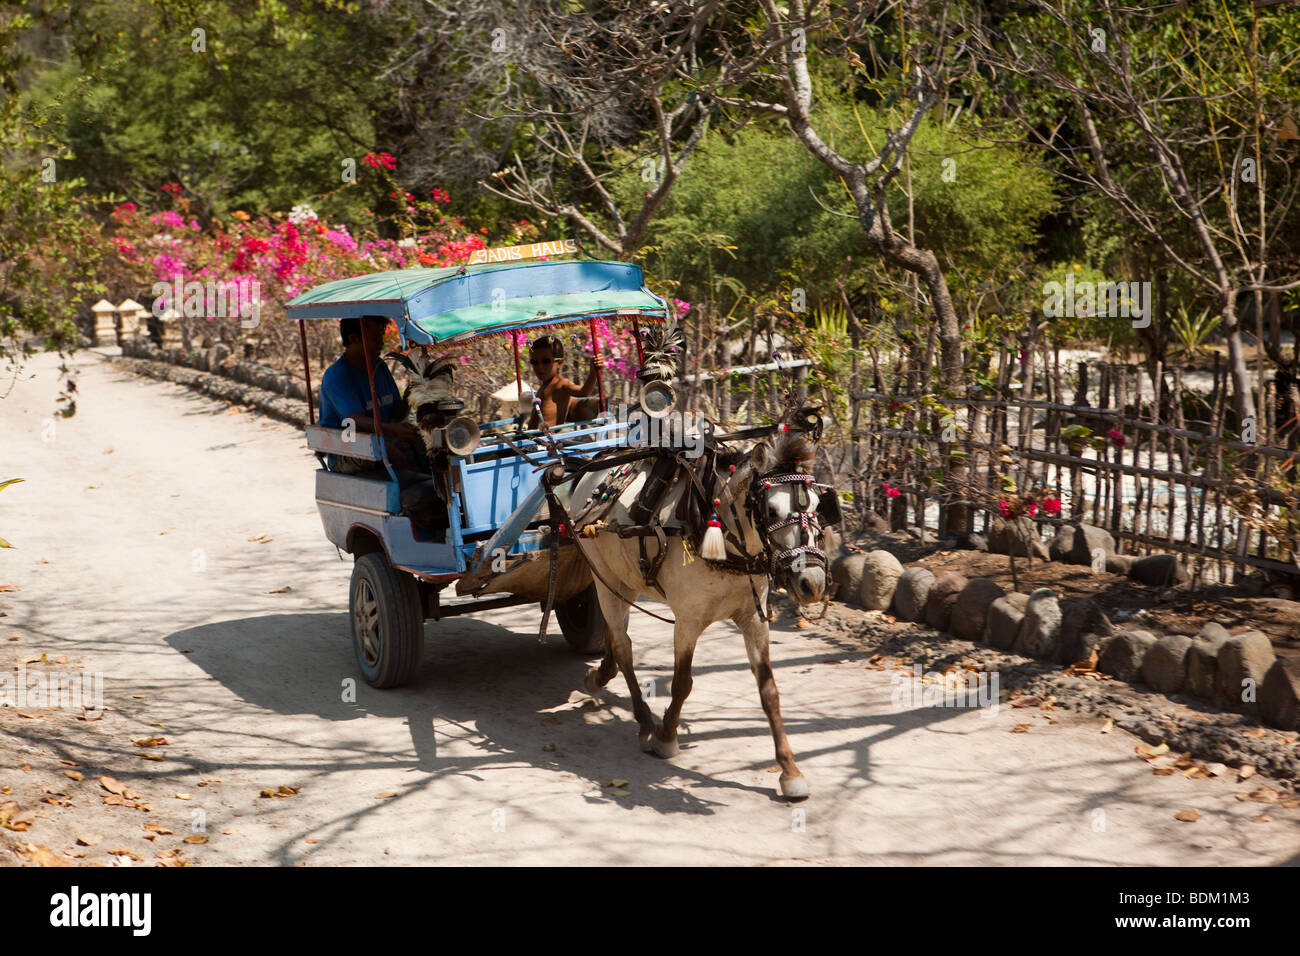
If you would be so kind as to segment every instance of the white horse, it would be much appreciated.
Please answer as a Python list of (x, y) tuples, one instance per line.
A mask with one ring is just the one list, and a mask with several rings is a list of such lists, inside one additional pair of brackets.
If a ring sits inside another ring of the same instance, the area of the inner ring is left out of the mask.
[[(676, 529), (666, 540), (665, 556), (657, 572), (657, 587), (646, 583), (640, 540), (618, 535), (616, 527), (636, 525), (629, 512), (653, 466), (653, 460), (585, 475), (573, 490), (574, 532), (592, 570), (608, 633), (604, 660), (587, 672), (585, 684), (591, 694), (605, 686), (617, 670), (623, 672), (631, 697), (642, 749), (668, 759), (678, 753), (677, 734), (682, 707), (692, 688), (691, 661), (699, 634), (712, 623), (729, 619), (740, 628), (774, 741), (782, 794), (788, 799), (807, 798), (810, 788), (796, 765), (781, 717), (779, 696), (770, 661), (767, 598), (772, 578), (802, 605), (821, 600), (827, 583), (826, 556), (820, 546), (819, 496), (810, 473), (813, 445), (808, 435), (784, 430), (774, 442), (762, 441), (749, 451), (717, 455), (715, 487), (707, 489), (727, 543), (728, 567), (688, 552), (684, 540), (691, 534), (676, 517), (679, 501), (695, 484), (679, 471), (657, 514), (665, 530)], [(674, 671), (671, 701), (659, 727), (645, 702), (633, 670), (633, 651), (627, 629), (629, 606), (644, 594), (662, 598), (671, 610), (674, 624)], [(655, 556), (659, 548), (657, 536), (643, 536), (646, 556)], [(615, 489), (611, 508), (601, 507), (602, 489)], [(580, 515), (598, 513), (602, 519), (588, 525)], [(820, 486), (833, 501), (835, 492)]]

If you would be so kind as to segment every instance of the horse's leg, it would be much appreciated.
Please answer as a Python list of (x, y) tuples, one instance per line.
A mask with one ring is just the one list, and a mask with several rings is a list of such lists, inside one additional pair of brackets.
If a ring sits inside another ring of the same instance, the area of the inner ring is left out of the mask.
[[(589, 668), (585, 675), (584, 684), (587, 691), (593, 695), (606, 686), (617, 672), (618, 668), (613, 656), (612, 645), (612, 635), (616, 625), (610, 624), (606, 627), (604, 656), (599, 666)], [(628, 614), (626, 610), (622, 619), (622, 627), (625, 633), (628, 622)], [(602, 604), (602, 616), (605, 609)]]
[(686, 621), (678, 615), (674, 627), (674, 672), (671, 689), (672, 697), (664, 716), (661, 729), (655, 734), (652, 744), (654, 752), (661, 757), (668, 758), (676, 755), (679, 751), (677, 736), (680, 714), (685, 701), (692, 688), (692, 660), (697, 641), (703, 629), (698, 623)]
[(780, 710), (779, 696), (770, 661), (768, 623), (751, 607), (747, 607), (732, 618), (742, 632), (751, 669), (757, 681), (761, 702), (769, 722), (775, 746), (776, 759), (781, 768), (780, 783), (783, 796), (791, 800), (807, 798), (810, 791), (806, 780), (797, 768), (784, 726)]
[(631, 696), (633, 713), (639, 725), (639, 744), (643, 750), (649, 751), (656, 726), (655, 718), (643, 698), (641, 690), (634, 673), (632, 647), (627, 628), (630, 603), (638, 596), (635, 592), (623, 587), (617, 595), (598, 582), (597, 589), (603, 615), (607, 623), (607, 645), (606, 656), (598, 670), (593, 669), (587, 673), (586, 683), (589, 689), (594, 680), (603, 677), (609, 662), (623, 673)]

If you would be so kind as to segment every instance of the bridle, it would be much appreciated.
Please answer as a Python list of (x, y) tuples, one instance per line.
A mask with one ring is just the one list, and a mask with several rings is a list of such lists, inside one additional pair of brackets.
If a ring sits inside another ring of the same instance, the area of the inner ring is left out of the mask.
[[(778, 469), (752, 478), (747, 498), (747, 509), (764, 550), (769, 557), (769, 575), (774, 578), (779, 572), (803, 571), (809, 566), (819, 567), (824, 571), (828, 570), (828, 559), (825, 551), (818, 546), (823, 533), (819, 513), (809, 509), (811, 499), (808, 488), (824, 489), (818, 494), (834, 494), (829, 486), (818, 484), (813, 475)], [(773, 487), (788, 484), (797, 488), (794, 498), (797, 508), (784, 517), (766, 521), (768, 511), (767, 494)], [(782, 551), (771, 541), (774, 533), (794, 525), (799, 525), (803, 542)]]

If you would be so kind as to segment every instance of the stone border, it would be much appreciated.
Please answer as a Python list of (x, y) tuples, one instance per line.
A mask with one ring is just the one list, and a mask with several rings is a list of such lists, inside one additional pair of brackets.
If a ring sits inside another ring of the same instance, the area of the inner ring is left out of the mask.
[(955, 572), (936, 573), (919, 565), (903, 568), (890, 552), (880, 549), (868, 553), (843, 553), (832, 562), (831, 574), (847, 601), (870, 610), (891, 611), (900, 622), (923, 623), (962, 640), (1078, 669), (1085, 667), (1130, 683), (1140, 681), (1156, 693), (1192, 695), (1248, 715), (1282, 731), (1300, 730), (1300, 657), (1277, 658), (1269, 638), (1257, 630), (1231, 636), (1219, 623), (1207, 623), (1195, 638), (1178, 635), (1157, 636), (1145, 630), (1129, 629), (1118, 632), (1099, 605), (1089, 597), (1060, 600), (1051, 588), (1041, 588), (1028, 595), (1006, 592), (988, 578), (969, 579)]
[[(301, 383), (284, 374), (254, 363), (242, 362), (217, 367), (223, 371), (230, 370), (230, 375), (211, 372), (181, 364), (177, 360), (184, 355), (174, 350), (167, 352), (151, 347), (130, 349), (138, 355), (109, 358), (114, 367), (136, 374), (180, 384), (219, 399), (235, 404), (250, 405), (269, 416), (303, 428), (308, 424), (305, 389)], [(209, 350), (209, 354), (198, 353), (211, 364), (215, 350)]]

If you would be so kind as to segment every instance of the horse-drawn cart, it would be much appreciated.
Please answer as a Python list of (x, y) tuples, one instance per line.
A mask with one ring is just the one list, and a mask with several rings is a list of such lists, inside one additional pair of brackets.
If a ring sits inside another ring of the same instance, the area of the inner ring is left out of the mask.
[[(429, 436), (442, 451), (435, 475), (447, 513), (445, 531), (438, 535), (422, 529), (402, 512), (399, 484), (379, 422), (375, 434), (320, 426), (311, 410), (306, 442), (322, 464), (316, 475), (316, 501), (328, 540), (354, 557), (350, 599), (352, 634), (358, 663), (367, 682), (376, 687), (396, 687), (411, 679), (420, 660), (425, 621), (492, 608), (545, 601), (550, 589), (560, 627), (568, 643), (579, 652), (599, 652), (604, 646), (604, 626), (590, 572), (569, 539), (554, 535), (539, 472), (549, 464), (578, 462), (622, 443), (628, 427), (603, 408), (594, 420), (538, 429), (524, 427), (531, 411), (519, 364), (519, 337), (535, 327), (586, 324), (596, 349), (595, 320), (603, 319), (627, 325), (634, 336), (641, 322), (666, 320), (666, 303), (644, 287), (641, 268), (627, 263), (571, 260), (485, 264), (459, 268), (402, 270), (331, 282), (296, 297), (286, 309), (299, 323), (306, 366), (305, 320), (381, 317), (394, 321), (403, 350), (422, 348), (450, 351), (482, 337), (512, 335), (522, 414), (515, 418), (481, 423), (459, 416)], [(332, 466), (339, 456), (375, 465), (368, 477), (345, 473)], [(457, 594), (477, 599), (447, 604), (442, 591), (455, 582)], [(366, 350), (367, 368), (378, 358)], [(566, 486), (555, 490), (566, 501)]]

